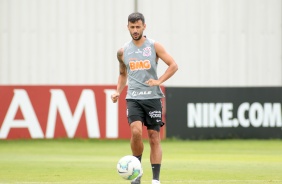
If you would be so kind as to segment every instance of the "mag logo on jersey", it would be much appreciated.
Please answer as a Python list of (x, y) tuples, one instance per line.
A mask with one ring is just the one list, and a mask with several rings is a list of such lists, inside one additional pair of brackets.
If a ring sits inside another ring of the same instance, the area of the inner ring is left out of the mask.
[(151, 68), (151, 64), (149, 60), (141, 60), (137, 61), (131, 61), (129, 62), (129, 66), (131, 71), (143, 70), (147, 70)]

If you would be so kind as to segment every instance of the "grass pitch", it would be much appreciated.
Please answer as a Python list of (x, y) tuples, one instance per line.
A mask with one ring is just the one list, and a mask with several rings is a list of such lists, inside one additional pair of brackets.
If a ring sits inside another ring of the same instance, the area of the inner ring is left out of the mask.
[[(117, 162), (122, 156), (130, 154), (129, 140), (67, 140), (0, 140), (0, 184), (10, 183), (37, 184), (124, 184), (129, 183), (129, 181), (124, 180), (116, 173), (116, 166)], [(232, 183), (241, 184), (247, 184), (282, 183), (282, 140), (217, 140), (197, 141), (165, 140), (162, 142), (163, 152), (163, 159), (161, 175), (161, 180), (162, 184), (228, 184)], [(142, 162), (144, 173), (142, 180), (142, 184), (151, 184), (151, 170), (149, 160), (149, 143), (145, 141), (145, 151), (143, 155)]]

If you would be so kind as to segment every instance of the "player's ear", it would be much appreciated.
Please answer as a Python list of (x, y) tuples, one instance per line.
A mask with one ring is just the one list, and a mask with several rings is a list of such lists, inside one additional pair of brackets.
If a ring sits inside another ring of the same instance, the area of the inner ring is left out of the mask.
[(146, 28), (146, 24), (144, 22), (144, 31)]

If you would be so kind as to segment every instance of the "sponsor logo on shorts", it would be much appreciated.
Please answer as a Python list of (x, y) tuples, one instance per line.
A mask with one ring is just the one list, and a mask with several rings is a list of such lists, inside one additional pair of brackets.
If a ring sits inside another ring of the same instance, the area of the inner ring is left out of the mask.
[(161, 111), (150, 111), (149, 114), (150, 117), (153, 118), (161, 118)]

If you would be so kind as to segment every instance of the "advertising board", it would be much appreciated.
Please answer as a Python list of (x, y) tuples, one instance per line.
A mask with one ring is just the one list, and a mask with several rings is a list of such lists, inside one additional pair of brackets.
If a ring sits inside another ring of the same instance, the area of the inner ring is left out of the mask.
[[(130, 131), (126, 115), (126, 103), (125, 99), (126, 88), (123, 92), (118, 103), (112, 103), (110, 96), (116, 91), (116, 86), (111, 86), (0, 86), (0, 139), (15, 139), (26, 138), (39, 139), (46, 138), (50, 139), (57, 138), (86, 138), (109, 139), (130, 139)], [(144, 126), (143, 138), (147, 138), (146, 130)], [(162, 139), (164, 136), (164, 129), (161, 132)]]
[(167, 137), (176, 137), (186, 139), (199, 139), (222, 138), (282, 138), (281, 106), (282, 102), (282, 87), (250, 87), (248, 88), (166, 88), (167, 128)]

